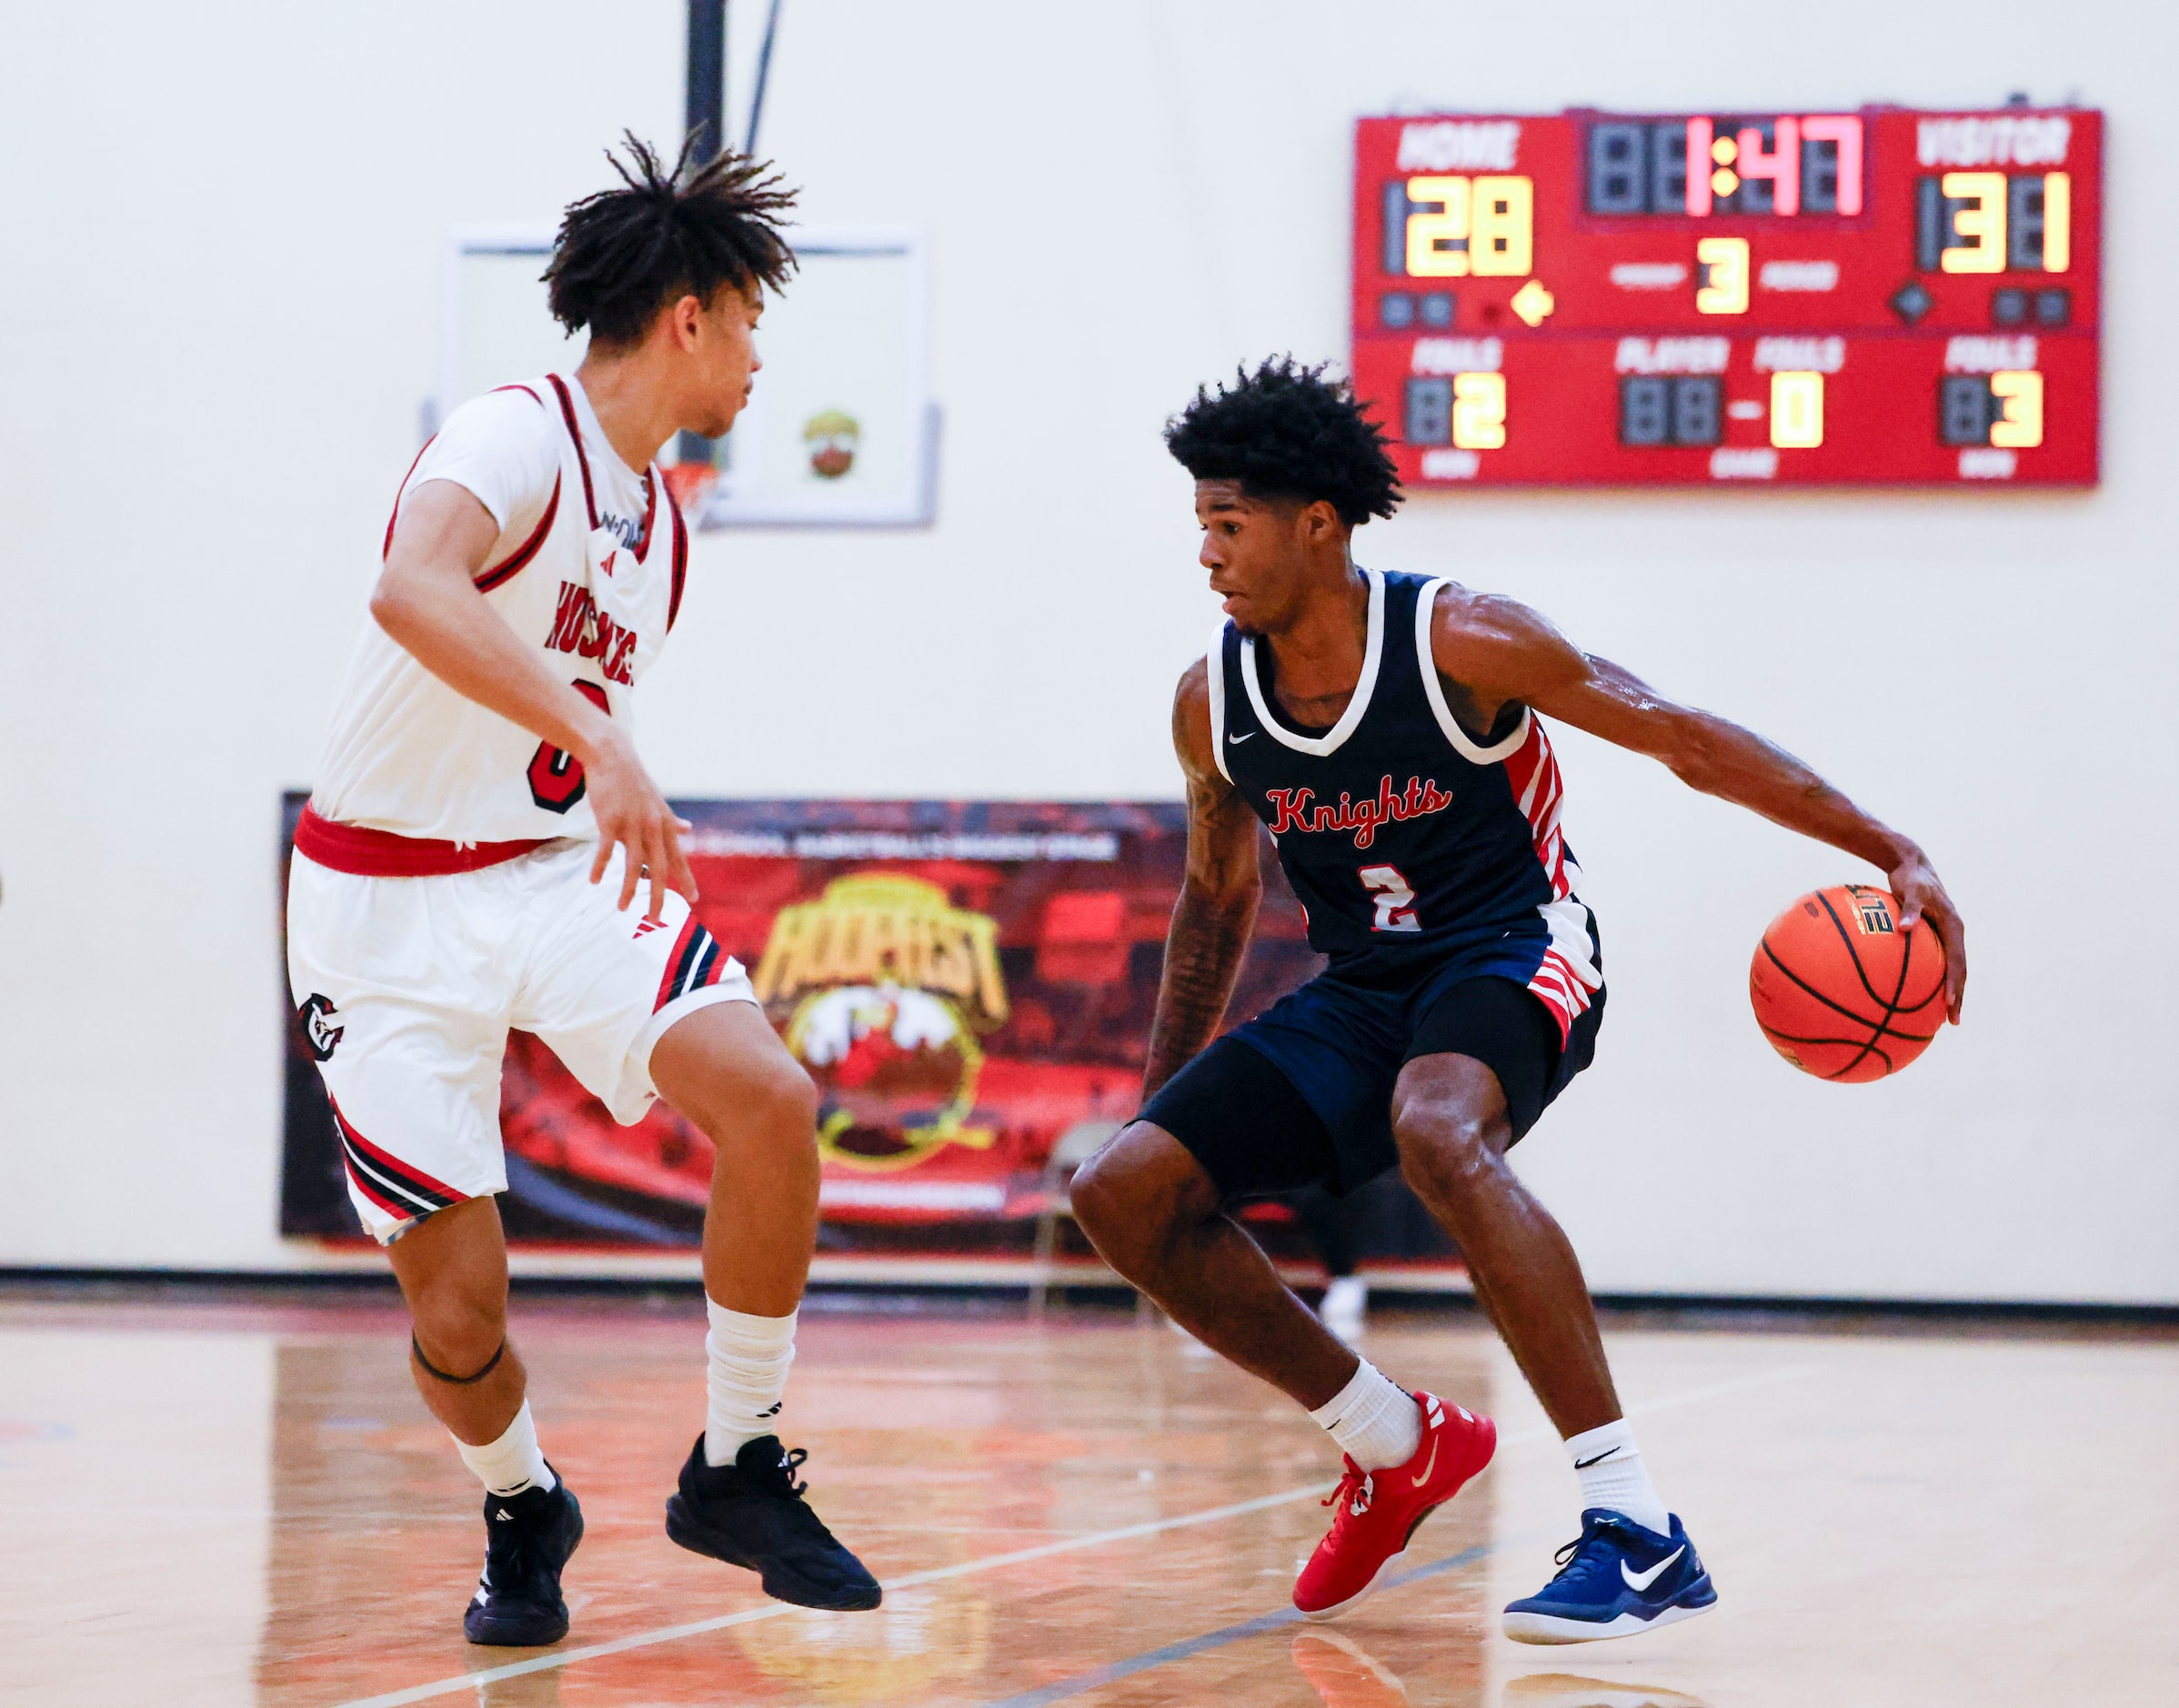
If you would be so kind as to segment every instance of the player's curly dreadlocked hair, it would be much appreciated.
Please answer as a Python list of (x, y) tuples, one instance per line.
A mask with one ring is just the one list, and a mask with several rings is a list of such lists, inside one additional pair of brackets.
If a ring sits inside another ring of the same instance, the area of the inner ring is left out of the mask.
[(653, 150), (629, 132), (623, 135), (634, 170), (608, 151), (607, 156), (626, 187), (606, 190), (573, 203), (566, 211), (544, 279), (551, 313), (570, 333), (588, 326), (595, 343), (622, 347), (638, 339), (661, 308), (687, 294), (708, 304), (721, 284), (746, 290), (754, 280), (779, 290), (797, 262), (779, 228), (796, 196), (765, 164), (728, 152), (692, 167), (693, 136), (669, 174)]
[(1235, 383), (1212, 393), (1203, 387), (1185, 411), (1168, 422), (1164, 437), (1170, 451), (1196, 479), (1238, 479), (1248, 497), (1329, 500), (1350, 527), (1392, 515), (1402, 497), (1395, 464), (1386, 449), (1382, 431), (1356, 400), (1347, 381), (1325, 379), (1325, 364), (1304, 367), (1289, 356), (1265, 359), (1252, 373), (1239, 368)]

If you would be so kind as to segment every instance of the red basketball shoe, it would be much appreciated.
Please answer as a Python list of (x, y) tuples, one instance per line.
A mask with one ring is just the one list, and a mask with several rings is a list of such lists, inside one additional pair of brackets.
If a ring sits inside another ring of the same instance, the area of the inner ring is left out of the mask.
[(1293, 1593), (1294, 1605), (1310, 1620), (1327, 1620), (1359, 1604), (1402, 1562), (1407, 1543), (1422, 1522), (1489, 1463), (1497, 1444), (1493, 1421), (1421, 1392), (1413, 1395), (1422, 1413), (1421, 1438), (1415, 1454), (1403, 1465), (1366, 1472), (1346, 1459), (1346, 1472), (1333, 1496), (1323, 1503), (1335, 1508), (1331, 1527), (1298, 1578)]

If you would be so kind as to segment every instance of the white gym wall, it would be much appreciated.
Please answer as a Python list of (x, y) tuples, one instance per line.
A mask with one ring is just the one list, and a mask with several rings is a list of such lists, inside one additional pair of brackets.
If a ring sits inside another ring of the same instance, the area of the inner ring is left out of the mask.
[[(696, 795), (1170, 797), (1179, 792), (1166, 731), (1171, 683), (1210, 631), (1185, 479), (1157, 435), (1196, 383), (1270, 351), (1344, 355), (1351, 119), (1382, 110), (1992, 105), (2013, 88), (2109, 112), (2104, 482), (2096, 493), (1478, 495), (1421, 498), (1357, 537), (1371, 565), (1448, 572), (1537, 602), (1582, 643), (1779, 739), (1929, 847), (1970, 921), (1969, 1022), (1895, 1083), (1840, 1089), (1794, 1074), (1760, 1040), (1743, 994), (1748, 956), (1766, 919), (1801, 889), (1872, 873), (1682, 788), (1658, 768), (1566, 734), (1570, 830), (1603, 928), (1612, 997), (1597, 1063), (1519, 1155), (1605, 1290), (2015, 1300), (2179, 1301), (2179, 1076), (2158, 1004), (2179, 931), (2164, 899), (2179, 820), (2173, 774), (2179, 357), (2161, 311), (2179, 266), (2168, 15), (2143, 6), (1840, 3), (1821, 15), (1661, 3), (1520, 8), (1136, 1), (1095, 7), (787, 0), (761, 143), (805, 186), (810, 220), (919, 225), (932, 241), (935, 388), (946, 412), (939, 524), (927, 531), (740, 533), (700, 538), (676, 645), (646, 687), (641, 740), (668, 791)], [(0, 1264), (276, 1268), (282, 980), (276, 940), (278, 791), (306, 783), (433, 372), (439, 242), (453, 225), (540, 219), (605, 181), (598, 150), (625, 125), (665, 141), (680, 122), (679, 4), (170, 7), (25, 12), (0, 67), (0, 179), (17, 236), (0, 291), (10, 341), (0, 419), (8, 608), (0, 692)], [(743, 0), (730, 22), (735, 113), (746, 99), (761, 6)]]

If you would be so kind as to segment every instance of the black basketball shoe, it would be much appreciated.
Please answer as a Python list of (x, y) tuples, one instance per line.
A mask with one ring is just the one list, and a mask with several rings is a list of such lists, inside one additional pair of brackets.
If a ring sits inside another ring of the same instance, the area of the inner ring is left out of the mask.
[(497, 1646), (535, 1646), (558, 1642), (568, 1631), (568, 1613), (558, 1585), (562, 1569), (583, 1536), (584, 1523), (579, 1504), (562, 1479), (548, 1492), (533, 1487), (508, 1498), (487, 1493), (483, 1510), (487, 1530), (487, 1559), (477, 1591), (465, 1615), (465, 1633), (470, 1643)]
[(881, 1601), (881, 1587), (857, 1558), (838, 1542), (801, 1497), (807, 1487), (793, 1475), (808, 1456), (804, 1449), (786, 1451), (773, 1434), (756, 1438), (739, 1448), (734, 1465), (710, 1467), (704, 1457), (704, 1438), (699, 1435), (666, 1507), (668, 1538), (686, 1549), (758, 1572), (765, 1592), (776, 1599), (806, 1607), (840, 1611), (875, 1609)]

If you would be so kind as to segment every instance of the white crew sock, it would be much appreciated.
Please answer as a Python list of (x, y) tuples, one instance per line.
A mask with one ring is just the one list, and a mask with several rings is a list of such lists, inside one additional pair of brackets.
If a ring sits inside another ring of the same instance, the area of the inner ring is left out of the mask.
[(483, 1482), (489, 1492), (505, 1497), (515, 1495), (533, 1486), (549, 1492), (557, 1481), (541, 1452), (529, 1403), (526, 1399), (504, 1433), (491, 1443), (477, 1447), (457, 1440), (456, 1443), (465, 1463)]
[(1405, 1464), (1421, 1447), (1421, 1417), (1419, 1403), (1365, 1359), (1351, 1380), (1332, 1400), (1310, 1413), (1362, 1471), (1373, 1471)]
[(1622, 1514), (1642, 1527), (1662, 1535), (1670, 1534), (1671, 1516), (1652, 1484), (1630, 1424), (1623, 1419), (1566, 1439), (1565, 1445), (1574, 1463), (1581, 1486), (1584, 1508), (1604, 1508)]
[(739, 1448), (748, 1441), (775, 1432), (788, 1372), (794, 1357), (794, 1337), (798, 1311), (775, 1318), (733, 1311), (708, 1299), (708, 1395), (705, 1459), (713, 1467), (733, 1463)]

